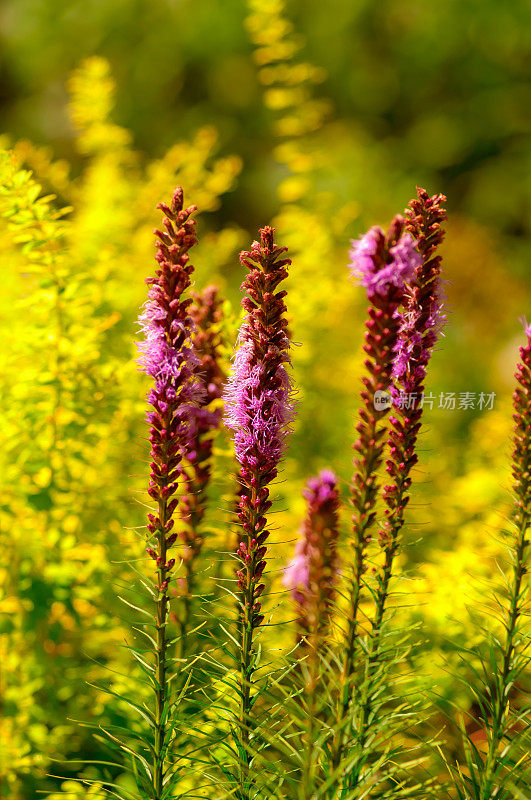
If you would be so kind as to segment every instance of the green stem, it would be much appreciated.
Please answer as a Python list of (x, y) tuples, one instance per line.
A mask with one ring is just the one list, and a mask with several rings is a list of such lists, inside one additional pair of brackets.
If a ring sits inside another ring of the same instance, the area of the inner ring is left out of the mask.
[(332, 766), (335, 770), (339, 766), (344, 751), (346, 735), (345, 722), (352, 696), (352, 676), (354, 672), (355, 648), (358, 629), (358, 616), (361, 594), (364, 557), (364, 548), (358, 544), (356, 551), (355, 574), (352, 582), (350, 600), (351, 613), (340, 686), (340, 698), (337, 711), (335, 741), (332, 752)]
[[(377, 451), (373, 446), (366, 456), (364, 482), (365, 489), (357, 510), (359, 516), (354, 525), (355, 559), (350, 594), (350, 614), (344, 660), (340, 682), (340, 695), (337, 712), (335, 739), (332, 749), (332, 766), (336, 770), (341, 761), (346, 742), (345, 720), (352, 700), (352, 677), (354, 672), (356, 643), (358, 628), (358, 617), (362, 586), (365, 557), (365, 537), (372, 523), (370, 512), (375, 503), (371, 498), (372, 489), (369, 485), (369, 479), (377, 467)], [(375, 417), (373, 423), (367, 434), (369, 441), (376, 441), (377, 429)]]
[[(400, 531), (404, 522), (401, 516), (393, 521), (390, 540), (385, 552), (385, 559), (379, 582), (376, 600), (375, 614), (368, 643), (368, 656), (366, 660), (360, 714), (356, 744), (358, 750), (361, 754), (365, 746), (370, 727), (369, 718), (373, 709), (372, 696), (372, 687), (375, 671), (379, 661), (382, 627), (386, 610), (393, 565), (398, 548)], [(361, 775), (361, 768), (356, 761), (347, 781), (348, 788), (352, 788), (358, 785)], [(397, 501), (400, 508), (404, 494), (403, 486), (401, 486)]]
[[(250, 746), (251, 714), (251, 685), (253, 670), (253, 647), (254, 631), (252, 622), (253, 618), (254, 587), (253, 563), (251, 559), (246, 566), (246, 585), (241, 595), (240, 606), (241, 613), (240, 628), (241, 647), (240, 652), (240, 702), (239, 717), (241, 741), (239, 779), (239, 795), (238, 800), (249, 800)], [(254, 510), (250, 510), (248, 520), (250, 531), (255, 530), (259, 514)], [(253, 487), (251, 495), (251, 505), (254, 509), (258, 491)], [(244, 534), (248, 553), (250, 549), (251, 535)]]
[(497, 795), (493, 791), (497, 765), (498, 749), (505, 732), (506, 716), (509, 706), (509, 691), (512, 683), (509, 678), (516, 647), (515, 638), (518, 620), (522, 611), (523, 587), (523, 578), (526, 573), (525, 552), (527, 542), (525, 537), (530, 523), (529, 516), (524, 514), (517, 532), (512, 585), (511, 590), (510, 604), (503, 657), (503, 664), (501, 673), (499, 677), (495, 701), (495, 709), (493, 717), (488, 750), (481, 785), (480, 800), (490, 800)]
[[(168, 610), (168, 600), (167, 589), (159, 592), (156, 614), (156, 649), (155, 653), (156, 697), (155, 720), (155, 747), (153, 769), (153, 785), (154, 795), (153, 800), (160, 800), (163, 788), (165, 747), (166, 742), (167, 694), (166, 663), (167, 644), (166, 629)], [(166, 579), (166, 539), (165, 526), (168, 520), (166, 499), (159, 499), (159, 513), (160, 525), (157, 535), (157, 552), (159, 563), (157, 571), (158, 585), (162, 586)]]
[(185, 562), (185, 592), (179, 599), (179, 612), (177, 617), (179, 636), (176, 646), (175, 653), (177, 659), (183, 659), (186, 655), (188, 646), (189, 632), (191, 626), (192, 608), (192, 600), (194, 588), (194, 562), (191, 560)]
[(207, 497), (206, 489), (208, 480), (201, 482), (193, 478), (188, 480), (188, 503), (193, 506), (189, 511), (189, 518), (187, 522), (189, 529), (188, 539), (186, 545), (189, 551), (188, 556), (184, 562), (185, 576), (184, 592), (180, 599), (177, 617), (177, 621), (179, 633), (179, 638), (176, 649), (176, 654), (179, 659), (185, 657), (189, 643), (189, 632), (193, 625), (192, 619), (195, 584), (195, 566), (201, 553), (202, 543), (199, 532), (205, 513)]
[(304, 800), (309, 800), (313, 797), (315, 782), (315, 748), (314, 737), (316, 709), (317, 672), (316, 653), (315, 650), (310, 656), (310, 665), (309, 663), (310, 674), (305, 688), (308, 701), (308, 723), (306, 733), (304, 768), (303, 780), (301, 786), (302, 791), (301, 796)]

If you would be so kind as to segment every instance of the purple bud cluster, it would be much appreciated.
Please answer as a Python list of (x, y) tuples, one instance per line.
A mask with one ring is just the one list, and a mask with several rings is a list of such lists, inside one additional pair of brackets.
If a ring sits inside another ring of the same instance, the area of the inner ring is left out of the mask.
[(332, 610), (335, 594), (335, 587), (339, 571), (339, 560), (337, 549), (339, 530), (339, 508), (340, 502), (337, 476), (330, 470), (324, 470), (316, 477), (310, 478), (303, 494), (307, 502), (307, 512), (301, 530), (301, 535), (295, 547), (295, 555), (284, 571), (283, 585), (290, 590), (299, 615), (300, 639), (316, 646), (321, 636), (325, 633)]
[(179, 187), (175, 192), (170, 206), (162, 203), (159, 207), (164, 213), (164, 231), (156, 230), (158, 268), (154, 277), (145, 281), (150, 287), (140, 322), (145, 339), (138, 344), (140, 368), (154, 379), (154, 386), (149, 393), (148, 401), (152, 408), (147, 414), (150, 432), (151, 453), (149, 495), (158, 505), (158, 514), (148, 514), (148, 532), (157, 538), (158, 552), (149, 547), (147, 553), (156, 561), (159, 579), (158, 589), (162, 594), (166, 592), (175, 560), (167, 559), (166, 552), (177, 539), (177, 533), (169, 534), (174, 524), (172, 517), (179, 501), (172, 496), (176, 493), (183, 455), (190, 446), (192, 410), (202, 397), (202, 385), (197, 376), (199, 360), (192, 344), (193, 322), (188, 310), (191, 300), (182, 298), (183, 293), (188, 289), (193, 268), (189, 261), (188, 250), (196, 243), (195, 220), (189, 218), (197, 207), (183, 208), (183, 192)]
[(241, 533), (236, 554), (241, 566), (237, 572), (238, 584), (242, 596), (241, 611), (243, 625), (251, 630), (259, 626), (263, 620), (259, 598), (265, 586), (259, 583), (265, 568), (266, 542), (268, 538), (266, 515), (271, 506), (268, 485), (276, 476), (279, 462), (284, 450), (287, 431), (293, 415), (292, 390), (287, 368), (289, 361), (289, 342), (286, 330), (284, 291), (276, 291), (280, 282), (286, 278), (290, 259), (282, 257), (286, 250), (275, 245), (273, 228), (267, 227), (260, 230), (260, 242), (254, 242), (250, 251), (241, 252), (240, 260), (249, 272), (242, 286), (245, 296), (241, 303), (247, 314), (240, 331), (239, 344), (232, 373), (225, 392), (226, 407), (225, 424), (234, 431), (235, 453), (240, 466), (240, 483), (238, 517), (241, 524)]

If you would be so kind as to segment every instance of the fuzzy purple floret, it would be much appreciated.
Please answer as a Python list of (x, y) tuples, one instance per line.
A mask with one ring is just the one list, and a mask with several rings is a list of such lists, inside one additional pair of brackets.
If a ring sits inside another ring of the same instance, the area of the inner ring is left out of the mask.
[(170, 326), (171, 337), (179, 341), (180, 347), (172, 346), (167, 339), (168, 313), (157, 301), (159, 297), (159, 290), (156, 285), (149, 290), (148, 299), (138, 320), (145, 339), (136, 343), (139, 353), (138, 362), (140, 369), (153, 378), (155, 383), (148, 396), (148, 402), (164, 415), (168, 407), (178, 399), (176, 413), (183, 418), (188, 416), (190, 425), (190, 434), (193, 423), (193, 415), (197, 413), (196, 404), (202, 400), (204, 392), (201, 382), (195, 375), (201, 363), (190, 341), (194, 323), (187, 317), (182, 320), (173, 320)]
[(392, 260), (385, 264), (379, 264), (377, 257), (380, 245), (384, 238), (384, 233), (379, 226), (373, 226), (368, 232), (357, 240), (351, 240), (352, 247), (349, 254), (351, 260), (349, 266), (352, 278), (366, 288), (368, 296), (377, 294), (381, 296), (387, 295), (391, 287), (402, 289), (414, 276), (417, 268), (422, 262), (422, 257), (415, 248), (416, 242), (409, 233), (403, 234), (397, 244), (388, 249)]
[[(275, 377), (276, 388), (265, 388), (267, 365), (256, 361), (254, 343), (248, 336), (247, 328), (244, 324), (240, 336), (241, 343), (237, 351), (232, 372), (225, 391), (225, 425), (234, 431), (235, 454), (239, 463), (251, 469), (275, 467), (280, 460), (284, 450), (288, 427), (293, 418), (294, 406), (291, 400), (292, 390), (289, 375), (283, 363), (278, 366)], [(286, 349), (288, 344), (286, 337)]]
[[(196, 367), (200, 361), (191, 346), (190, 339), (192, 328), (192, 321), (188, 319), (183, 321), (175, 320), (171, 323), (171, 335), (176, 336), (180, 331), (184, 334), (190, 345), (177, 349), (169, 343), (166, 335), (168, 312), (153, 299), (149, 299), (145, 304), (143, 313), (139, 316), (139, 322), (145, 337), (143, 341), (138, 343), (139, 355), (138, 362), (141, 369), (156, 380), (163, 380), (180, 377), (183, 369), (188, 365)], [(158, 294), (152, 289), (149, 294)]]

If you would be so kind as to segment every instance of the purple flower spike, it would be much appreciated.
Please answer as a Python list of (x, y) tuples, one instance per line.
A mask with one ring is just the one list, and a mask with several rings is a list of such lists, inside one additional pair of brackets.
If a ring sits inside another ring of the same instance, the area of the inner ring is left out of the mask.
[[(145, 339), (137, 344), (139, 355), (138, 362), (141, 369), (154, 379), (154, 387), (151, 391), (148, 400), (156, 411), (147, 416), (151, 424), (159, 415), (161, 424), (164, 428), (167, 421), (171, 421), (176, 436), (176, 420), (189, 429), (191, 408), (201, 400), (203, 392), (200, 380), (196, 376), (199, 360), (192, 345), (193, 322), (187, 310), (191, 300), (181, 300), (182, 293), (190, 286), (190, 277), (194, 268), (189, 262), (187, 251), (196, 243), (195, 220), (188, 219), (197, 207), (182, 208), (183, 194), (180, 188), (175, 191), (171, 209), (163, 203), (159, 206), (166, 214), (164, 224), (167, 232), (154, 231), (158, 239), (156, 259), (159, 265), (155, 278), (146, 278), (146, 283), (151, 286), (143, 312), (138, 319)], [(182, 429), (178, 433), (182, 440)]]
[(166, 589), (173, 564), (167, 563), (166, 552), (170, 545), (166, 535), (170, 531), (172, 511), (177, 502), (171, 499), (176, 490), (180, 472), (180, 463), (190, 441), (193, 408), (202, 398), (203, 391), (196, 373), (199, 366), (199, 359), (192, 345), (193, 322), (188, 313), (189, 300), (183, 300), (182, 295), (190, 285), (190, 277), (194, 269), (189, 260), (188, 251), (197, 241), (195, 233), (195, 220), (189, 218), (197, 207), (183, 208), (183, 190), (177, 188), (170, 207), (164, 204), (159, 206), (165, 213), (164, 225), (166, 232), (156, 231), (158, 268), (154, 278), (147, 278), (146, 282), (150, 288), (144, 310), (139, 319), (145, 340), (137, 343), (140, 368), (154, 379), (154, 386), (149, 393), (148, 401), (152, 408), (148, 413), (151, 471), (148, 493), (158, 505), (158, 515), (150, 514), (148, 531), (157, 538), (158, 586), (163, 595), (164, 615), (167, 611)]
[[(378, 227), (373, 227), (352, 246), (350, 266), (351, 275), (366, 287), (369, 303), (364, 345), (366, 374), (362, 377), (363, 387), (356, 429), (359, 435), (354, 444), (355, 455), (352, 487), (353, 523), (352, 527), (355, 562), (351, 583), (351, 623), (349, 635), (353, 643), (355, 638), (362, 577), (365, 570), (366, 547), (370, 541), (370, 529), (375, 521), (378, 486), (378, 469), (383, 459), (384, 443), (382, 435), (382, 423), (389, 407), (377, 404), (377, 398), (389, 391), (401, 318), (399, 311), (408, 288), (408, 284), (422, 260), (415, 248), (415, 238), (405, 230), (406, 218), (397, 214), (391, 222), (387, 235)], [(349, 643), (345, 675), (349, 675), (353, 668), (353, 650)]]
[(530, 441), (531, 419), (531, 327), (524, 318), (523, 321), (527, 343), (519, 348), (520, 358), (515, 375), (517, 382), (516, 388), (513, 394), (514, 420), (514, 443), (512, 473), (515, 481), (514, 489), (516, 494), (516, 523), (523, 530), (524, 536), (529, 524), (530, 508), (530, 468), (531, 456)]
[(190, 442), (186, 457), (186, 463), (182, 471), (183, 490), (180, 507), (180, 516), (184, 524), (179, 534), (184, 546), (182, 555), (187, 577), (183, 582), (183, 594), (189, 597), (193, 594), (194, 582), (194, 562), (199, 556), (203, 543), (201, 527), (206, 510), (208, 485), (210, 481), (214, 439), (222, 420), (221, 396), (225, 376), (220, 364), (220, 352), (222, 347), (223, 299), (217, 286), (208, 286), (200, 293), (191, 293), (193, 302), (188, 311), (194, 323), (193, 346), (200, 360), (199, 375), (205, 391), (200, 403), (190, 409)]
[[(380, 531), (380, 542), (389, 555), (389, 561), (391, 565), (399, 544), (398, 536), (404, 521), (404, 511), (409, 498), (408, 494), (411, 483), (411, 471), (418, 461), (416, 446), (422, 419), (422, 405), (420, 401), (424, 390), (424, 382), (429, 361), (445, 318), (442, 312), (440, 280), (441, 256), (433, 254), (444, 238), (444, 231), (441, 226), (446, 217), (444, 205), (446, 198), (442, 195), (429, 196), (424, 189), (417, 188), (417, 197), (410, 202), (407, 211), (407, 228), (416, 239), (422, 262), (416, 272), (414, 283), (407, 289), (395, 353), (393, 373), (396, 383), (391, 389), (396, 409), (396, 415), (390, 418), (392, 426), (388, 438), (390, 456), (386, 462), (386, 469), (392, 480), (391, 484), (384, 487), (384, 498), (386, 505), (385, 520)], [(401, 404), (400, 397), (406, 395), (412, 400)], [(390, 570), (385, 580), (389, 580)]]
[(226, 407), (225, 422), (228, 428), (234, 431), (235, 453), (240, 466), (239, 483), (238, 518), (241, 524), (235, 556), (238, 563), (236, 573), (238, 590), (239, 684), (238, 749), (242, 754), (240, 795), (247, 797), (249, 790), (248, 776), (249, 762), (252, 758), (251, 735), (254, 702), (253, 679), (257, 663), (254, 639), (255, 633), (264, 620), (260, 598), (266, 586), (261, 581), (266, 565), (268, 532), (266, 515), (271, 507), (268, 485), (276, 476), (293, 412), (291, 383), (286, 368), (289, 363), (289, 342), (286, 332), (284, 291), (277, 291), (279, 285), (287, 276), (290, 259), (283, 257), (286, 250), (275, 245), (273, 227), (260, 229), (260, 242), (254, 242), (250, 250), (240, 254), (240, 261), (249, 272), (241, 288), (245, 294), (242, 304), (246, 312), (245, 320), (240, 330), (239, 345), (232, 374), (225, 392)]
[(243, 526), (236, 554), (243, 568), (237, 572), (240, 594), (241, 624), (252, 631), (262, 623), (259, 582), (265, 567), (266, 541), (268, 537), (266, 514), (270, 507), (268, 484), (276, 477), (279, 463), (284, 450), (289, 425), (293, 417), (292, 388), (286, 367), (289, 363), (289, 342), (286, 332), (284, 291), (276, 291), (279, 283), (287, 277), (287, 266), (292, 262), (283, 256), (286, 250), (275, 245), (273, 228), (267, 227), (260, 230), (260, 242), (254, 242), (250, 251), (242, 252), (239, 259), (249, 272), (241, 288), (246, 294), (241, 303), (247, 313), (239, 334), (239, 344), (232, 373), (225, 392), (225, 425), (234, 432), (235, 453), (240, 466), (239, 519)]
[(299, 615), (299, 629), (298, 639), (316, 647), (326, 633), (333, 606), (336, 580), (339, 573), (339, 559), (337, 553), (337, 545), (339, 530), (339, 504), (338, 479), (331, 470), (324, 470), (316, 477), (310, 478), (303, 494), (307, 502), (307, 513), (301, 529), (301, 537), (295, 546), (295, 556), (284, 571), (283, 583), (290, 591)]
[(163, 223), (165, 231), (156, 230), (158, 267), (154, 277), (145, 281), (149, 285), (148, 298), (139, 322), (145, 338), (138, 344), (140, 367), (155, 381), (147, 399), (152, 408), (148, 413), (151, 470), (148, 494), (157, 506), (148, 516), (149, 537), (147, 554), (154, 562), (156, 573), (156, 597), (154, 671), (156, 678), (153, 789), (152, 797), (161, 797), (166, 773), (165, 752), (167, 746), (170, 708), (167, 672), (169, 586), (176, 560), (167, 556), (178, 535), (172, 532), (173, 516), (179, 501), (174, 497), (182, 470), (181, 461), (190, 444), (192, 427), (192, 408), (202, 399), (202, 388), (196, 373), (200, 362), (191, 341), (195, 327), (187, 309), (192, 300), (182, 298), (189, 286), (193, 267), (189, 261), (188, 250), (196, 243), (195, 220), (189, 218), (197, 207), (183, 208), (183, 190), (177, 187), (170, 206), (163, 204), (159, 206), (165, 215)]
[(406, 212), (408, 217), (407, 228), (416, 236), (421, 260), (416, 269), (415, 279), (412, 286), (406, 292), (405, 309), (402, 313), (399, 334), (395, 349), (395, 360), (392, 374), (397, 386), (390, 389), (396, 405), (400, 403), (400, 394), (414, 397), (413, 402), (419, 403), (428, 364), (434, 348), (446, 320), (443, 310), (443, 296), (440, 279), (441, 256), (432, 257), (436, 247), (440, 245), (444, 235), (441, 224), (445, 217), (445, 212), (441, 205), (446, 199), (441, 195), (436, 195), (430, 199), (424, 190), (418, 188), (418, 198), (412, 201)]
[(171, 207), (164, 204), (159, 206), (165, 214), (164, 222), (165, 232), (156, 230), (157, 244), (156, 260), (159, 266), (154, 277), (145, 280), (149, 286), (148, 299), (139, 320), (145, 339), (138, 343), (140, 368), (155, 380), (147, 400), (153, 409), (146, 415), (150, 425), (151, 459), (151, 477), (148, 492), (152, 499), (159, 503), (159, 516), (151, 515), (148, 530), (161, 540), (161, 559), (163, 564), (159, 572), (159, 586), (169, 579), (166, 567), (166, 544), (163, 540), (171, 515), (168, 511), (180, 473), (180, 462), (189, 445), (193, 420), (193, 408), (203, 397), (203, 388), (197, 374), (200, 362), (192, 342), (194, 323), (188, 312), (191, 299), (182, 299), (182, 295), (190, 286), (193, 267), (189, 262), (188, 250), (196, 243), (195, 220), (189, 218), (197, 207), (183, 208), (183, 192), (179, 187), (174, 194)]

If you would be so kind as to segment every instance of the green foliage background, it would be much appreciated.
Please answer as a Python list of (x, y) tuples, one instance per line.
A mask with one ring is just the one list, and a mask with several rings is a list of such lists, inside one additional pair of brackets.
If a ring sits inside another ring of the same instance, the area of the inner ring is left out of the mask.
[[(411, 568), (408, 616), (425, 624), (417, 668), (437, 684), (440, 697), (471, 705), (447, 669), (455, 662), (455, 644), (483, 637), (466, 608), (497, 574), (496, 559), (504, 554), (497, 539), (509, 507), (510, 395), (521, 330), (517, 318), (530, 309), (531, 90), (529, 75), (531, 8), (528, 2), (384, 0), (291, 0), (114, 0), (4, 0), (0, 13), (2, 36), (0, 100), (4, 127), (0, 205), (2, 288), (0, 305), (2, 413), (0, 431), (2, 571), (3, 795), (10, 800), (31, 800), (39, 791), (52, 800), (61, 786), (75, 797), (100, 797), (75, 781), (83, 767), (58, 765), (57, 758), (102, 758), (103, 749), (75, 720), (109, 720), (116, 714), (103, 693), (85, 683), (110, 680), (101, 665), (128, 670), (128, 656), (120, 646), (127, 634), (127, 618), (115, 594), (131, 578), (122, 561), (143, 551), (131, 528), (144, 522), (145, 448), (143, 423), (145, 382), (134, 366), (135, 319), (145, 296), (144, 277), (153, 270), (152, 228), (158, 223), (157, 202), (168, 199), (176, 182), (199, 207), (200, 244), (196, 249), (197, 286), (218, 281), (234, 306), (226, 336), (234, 341), (241, 269), (236, 254), (255, 237), (257, 227), (272, 220), (294, 259), (288, 295), (300, 411), (279, 491), (275, 557), (270, 572), (275, 586), (304, 511), (300, 491), (308, 474), (329, 464), (342, 476), (346, 498), (359, 383), (364, 296), (347, 281), (348, 240), (403, 209), (418, 185), (448, 194), (449, 224), (444, 252), (449, 324), (429, 377), (432, 392), (497, 392), (493, 410), (429, 410), (403, 565)], [(212, 551), (228, 540), (222, 510), (231, 493), (229, 443), (220, 437), (209, 525)], [(98, 767), (88, 767), (81, 774), (97, 779)], [(458, 749), (449, 730), (450, 753)]]

